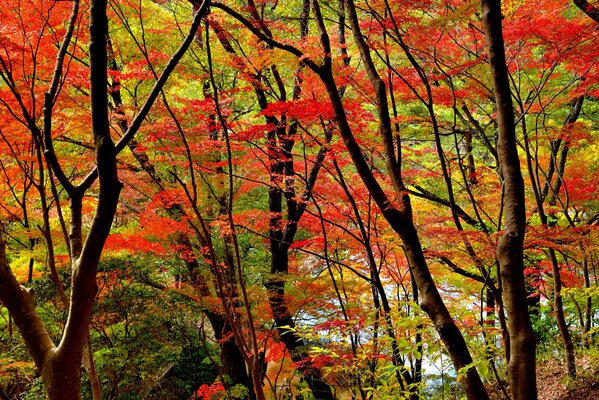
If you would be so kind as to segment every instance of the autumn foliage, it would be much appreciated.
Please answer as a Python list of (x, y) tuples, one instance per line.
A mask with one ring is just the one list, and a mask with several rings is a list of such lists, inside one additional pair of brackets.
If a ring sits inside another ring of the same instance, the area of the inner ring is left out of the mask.
[[(0, 11), (0, 398), (57, 398), (55, 373), (68, 363), (71, 398), (244, 399), (499, 398), (534, 399), (537, 393), (519, 394), (513, 375), (517, 334), (501, 249), (511, 229), (510, 176), (505, 167), (502, 111), (496, 100), (494, 60), (487, 51), (486, 20), (480, 3), (447, 0), (233, 1), (100, 1), (8, 0)], [(584, 13), (577, 2), (558, 0), (501, 2), (501, 23), (514, 133), (512, 167), (518, 166), (523, 180), (521, 255), (518, 260), (523, 314), (535, 335), (537, 364), (550, 353), (564, 362), (564, 374), (575, 380), (577, 351), (597, 352), (597, 311), (599, 136), (599, 26), (590, 7)], [(88, 22), (97, 13), (109, 22), (100, 28)], [(72, 357), (62, 347), (74, 342)], [(100, 39), (98, 51), (88, 44)]]

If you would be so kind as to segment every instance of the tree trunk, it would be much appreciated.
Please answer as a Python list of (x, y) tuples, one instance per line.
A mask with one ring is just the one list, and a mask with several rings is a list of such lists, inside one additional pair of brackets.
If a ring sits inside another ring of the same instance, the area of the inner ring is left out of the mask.
[(46, 360), (41, 375), (49, 400), (80, 400), (81, 396), (80, 385), (81, 357), (64, 351), (61, 351), (57, 348)]
[(102, 400), (101, 387), (95, 365), (93, 353), (93, 350), (91, 346), (91, 338), (88, 330), (86, 338), (86, 343), (85, 350), (83, 354), (83, 365), (89, 379), (92, 392), (92, 396), (93, 400)]
[(587, 255), (585, 254), (583, 262), (583, 266), (584, 286), (586, 295), (585, 308), (585, 317), (583, 329), (583, 344), (586, 348), (590, 347), (589, 333), (591, 329), (591, 323), (593, 311), (592, 302), (592, 298), (589, 291), (590, 287), (590, 279), (589, 272)]
[(566, 354), (566, 360), (568, 375), (572, 379), (576, 378), (576, 371), (574, 345), (565, 319), (561, 290), (562, 286), (558, 261), (554, 249), (550, 248), (548, 251), (550, 260), (552, 265), (553, 283), (554, 309), (558, 326)]
[(289, 352), (291, 359), (298, 364), (298, 369), (302, 374), (303, 378), (310, 388), (316, 400), (334, 400), (335, 398), (329, 385), (324, 381), (322, 373), (319, 369), (312, 364), (303, 339), (294, 329), (295, 323), (288, 309), (286, 301), (284, 288), (285, 280), (281, 275), (286, 273), (288, 269), (288, 245), (282, 243), (270, 247), (273, 251), (271, 269), (275, 275), (269, 279), (266, 284), (269, 294), (269, 300), (276, 326), (279, 331), (280, 338)]
[(577, 7), (585, 13), (585, 14), (596, 22), (599, 23), (599, 8), (596, 7), (585, 0), (573, 0), (573, 1)]
[(236, 342), (233, 334), (225, 317), (213, 312), (209, 311), (205, 313), (209, 320), (214, 331), (215, 337), (219, 344), (221, 352), (220, 357), (222, 365), (222, 373), (226, 375), (231, 379), (232, 385), (224, 382), (226, 388), (234, 385), (242, 385), (248, 389), (248, 399), (251, 400), (256, 398), (254, 391), (252, 382), (249, 376), (244, 358)]
[(503, 186), (505, 227), (497, 246), (497, 256), (502, 284), (504, 303), (507, 314), (507, 324), (510, 337), (510, 356), (508, 364), (508, 377), (514, 400), (537, 400), (535, 353), (536, 343), (528, 312), (523, 267), (523, 244), (526, 221), (525, 217), (524, 186), (516, 144), (516, 140), (513, 108), (506, 64), (501, 22), (501, 0), (482, 0), (482, 11), (488, 51), (489, 62), (492, 73), (497, 112), (498, 134), (498, 148), (499, 162), (504, 181)]

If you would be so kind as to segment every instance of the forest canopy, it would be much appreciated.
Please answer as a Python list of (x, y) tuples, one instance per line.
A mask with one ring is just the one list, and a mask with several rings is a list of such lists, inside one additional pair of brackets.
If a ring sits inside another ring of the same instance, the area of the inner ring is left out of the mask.
[(230, 0), (6, 0), (0, 8), (0, 395), (1, 399), (402, 399), (535, 400), (543, 397), (542, 366), (553, 365), (570, 387), (599, 385), (599, 277), (599, 143), (599, 3), (576, 0), (418, 0)]

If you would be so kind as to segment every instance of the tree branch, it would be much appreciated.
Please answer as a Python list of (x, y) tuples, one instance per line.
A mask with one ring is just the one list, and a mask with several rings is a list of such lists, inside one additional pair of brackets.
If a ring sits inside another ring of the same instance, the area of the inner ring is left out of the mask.
[(33, 359), (38, 370), (42, 370), (45, 360), (49, 353), (54, 349), (54, 345), (40, 317), (35, 308), (34, 298), (29, 290), (19, 284), (12, 272), (8, 263), (6, 255), (6, 247), (2, 230), (0, 228), (0, 299), (9, 312), (18, 328)]
[(599, 23), (599, 8), (596, 7), (585, 0), (573, 0), (574, 4), (588, 16), (596, 22)]

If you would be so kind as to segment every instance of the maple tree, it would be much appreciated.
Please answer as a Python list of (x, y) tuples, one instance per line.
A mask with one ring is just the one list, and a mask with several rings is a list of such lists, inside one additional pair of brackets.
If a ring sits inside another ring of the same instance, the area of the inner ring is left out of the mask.
[(7, 373), (18, 371), (1, 390), (24, 391), (26, 379), (40, 377), (49, 398), (116, 398), (142, 395), (153, 398), (429, 398), (451, 394), (474, 399), (490, 398), (491, 382), (503, 398), (536, 399), (535, 355), (560, 340), (569, 377), (576, 377), (576, 349), (596, 347), (597, 182), (597, 32), (594, 4), (580, 1), (382, 1), (121, 1), (63, 2), (33, 0), (10, 2), (2, 11), (0, 70), (0, 188), (1, 192), (0, 291), (7, 342), (20, 344), (0, 359), (0, 385)]
[[(80, 398), (79, 377), (84, 344), (97, 288), (96, 277), (99, 260), (115, 214), (122, 185), (117, 176), (116, 153), (138, 127), (130, 129), (116, 147), (109, 133), (108, 111), (106, 35), (108, 25), (105, 2), (91, 2), (89, 10), (89, 96), (91, 115), (92, 148), (95, 153), (95, 166), (79, 184), (72, 183), (75, 176), (68, 176), (55, 151), (53, 129), (54, 109), (64, 81), (63, 72), (65, 61), (75, 28), (79, 23), (79, 1), (74, 1), (68, 23), (56, 57), (55, 68), (44, 75), (51, 82), (43, 94), (43, 113), (39, 112), (36, 89), (40, 86), (35, 78), (29, 85), (27, 71), (21, 70), (13, 58), (20, 59), (20, 53), (35, 60), (39, 50), (41, 35), (28, 31), (22, 38), (24, 43), (5, 41), (6, 57), (2, 59), (2, 78), (10, 100), (3, 103), (16, 122), (28, 129), (36, 146), (40, 171), (45, 161), (70, 199), (70, 230), (67, 239), (72, 266), (71, 296), (68, 305), (68, 316), (60, 342), (55, 346), (36, 310), (32, 294), (18, 283), (7, 262), (4, 239), (0, 240), (2, 284), (1, 297), (22, 335), (44, 383), (50, 398)], [(84, 240), (83, 225), (83, 197), (97, 178), (98, 182), (97, 199), (94, 216)], [(22, 23), (22, 28), (29, 28), (32, 24), (19, 19), (23, 10), (21, 3), (16, 3), (8, 10), (16, 13), (17, 24)], [(41, 17), (42, 27), (50, 26), (47, 15), (54, 16), (58, 13), (37, 14), (38, 9), (32, 6), (28, 11), (32, 17)], [(161, 87), (156, 84), (153, 98), (149, 98), (144, 109), (138, 116), (141, 123)], [(198, 13), (194, 27), (180, 54), (189, 45), (202, 14)], [(55, 282), (60, 293), (62, 287), (60, 282)], [(41, 161), (41, 148), (46, 159)], [(46, 3), (51, 11), (54, 4)], [(50, 232), (45, 230), (48, 242)], [(179, 60), (172, 58), (173, 65)]]

